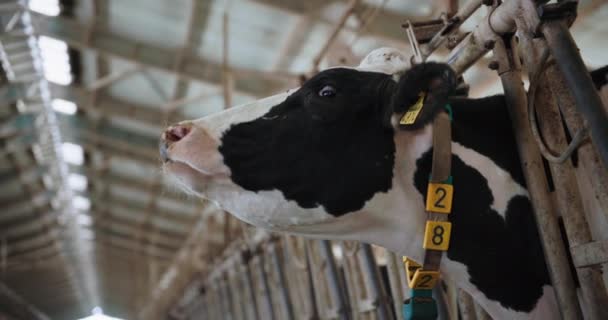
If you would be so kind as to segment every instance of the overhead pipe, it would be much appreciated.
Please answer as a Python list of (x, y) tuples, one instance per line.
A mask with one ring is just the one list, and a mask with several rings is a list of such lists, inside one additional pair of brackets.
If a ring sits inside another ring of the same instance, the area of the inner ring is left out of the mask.
[(475, 12), (481, 5), (485, 1), (479, 0), (471, 0), (466, 3), (454, 16), (449, 18), (449, 19), (442, 29), (434, 35), (426, 46), (422, 47), (422, 56), (423, 62), (438, 48), (442, 45), (451, 33), (455, 30)]
[(551, 21), (541, 24), (536, 5), (533, 0), (513, 0), (504, 2), (491, 10), (486, 19), (453, 50), (446, 61), (458, 74), (462, 73), (489, 51), (493, 48), (494, 43), (503, 35), (517, 31), (529, 35), (536, 35), (540, 30), (544, 36), (548, 45), (574, 94), (578, 109), (588, 123), (592, 139), (596, 146), (606, 168), (608, 168), (608, 116), (604, 110), (602, 102), (594, 88), (593, 84), (576, 46), (566, 26), (561, 21)]

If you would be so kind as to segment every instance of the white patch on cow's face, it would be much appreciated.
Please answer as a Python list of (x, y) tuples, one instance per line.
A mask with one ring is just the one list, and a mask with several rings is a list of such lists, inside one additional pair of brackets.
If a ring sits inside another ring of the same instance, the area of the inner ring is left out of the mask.
[(223, 159), (218, 149), (222, 135), (231, 125), (256, 119), (266, 113), (269, 109), (285, 100), (293, 90), (275, 95), (259, 101), (235, 107), (219, 113), (193, 121), (185, 121), (177, 125), (192, 127), (189, 134), (179, 141), (171, 144), (167, 149), (167, 154), (171, 161), (164, 164), (163, 170), (174, 178), (179, 186), (190, 193), (205, 194), (210, 184), (218, 184), (225, 185), (230, 184), (230, 170), (224, 163)]
[(486, 180), (487, 178), (488, 186), (492, 192), (493, 202), (490, 207), (497, 212), (501, 216), (505, 218), (507, 208), (510, 200), (515, 196), (519, 195), (528, 197), (528, 193), (526, 189), (515, 181), (509, 173), (496, 165), (491, 159), (471, 149), (467, 148), (456, 142), (452, 142), (452, 152), (460, 157), (463, 162), (479, 171)]
[(213, 137), (218, 141), (223, 134), (230, 126), (256, 119), (268, 112), (271, 108), (285, 101), (287, 97), (297, 90), (299, 88), (294, 88), (282, 93), (278, 94), (250, 103), (245, 104), (231, 108), (225, 111), (195, 120), (192, 122), (195, 126), (203, 128)]

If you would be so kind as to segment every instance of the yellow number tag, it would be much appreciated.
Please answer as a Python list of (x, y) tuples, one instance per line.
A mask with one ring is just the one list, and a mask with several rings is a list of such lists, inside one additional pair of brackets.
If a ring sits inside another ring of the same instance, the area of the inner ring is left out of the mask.
[(446, 221), (447, 222), (437, 221), (427, 221), (426, 224), (424, 238), (423, 248), (443, 251), (447, 251), (449, 247), (450, 238), (451, 232), (451, 223)]
[(426, 210), (432, 212), (449, 214), (452, 208), (453, 192), (453, 185), (449, 184), (437, 183), (429, 183), (428, 186), (427, 191)]
[(415, 104), (408, 109), (408, 110), (400, 120), (400, 124), (405, 125), (413, 124), (415, 121), (422, 108), (424, 103), (424, 99), (426, 95), (423, 91), (419, 96), (421, 96), (420, 97)]
[(412, 280), (416, 271), (422, 267), (419, 263), (409, 258), (404, 256), (403, 259), (404, 267), (405, 265), (406, 274), (408, 281), (408, 282)]
[(435, 285), (439, 279), (440, 275), (438, 271), (430, 271), (418, 270), (414, 275), (413, 279), (410, 281), (408, 281), (408, 286), (412, 289), (432, 289)]

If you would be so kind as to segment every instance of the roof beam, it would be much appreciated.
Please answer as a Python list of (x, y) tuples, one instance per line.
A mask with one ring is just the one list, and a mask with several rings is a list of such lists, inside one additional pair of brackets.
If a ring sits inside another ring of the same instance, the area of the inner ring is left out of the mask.
[[(96, 233), (96, 235), (101, 232), (108, 236), (115, 237), (131, 241), (135, 239), (131, 234), (133, 230), (129, 229), (128, 233), (121, 231), (117, 230), (111, 223), (102, 221), (102, 220), (93, 218), (93, 222), (92, 226), (85, 226)], [(170, 252), (174, 252), (178, 250), (180, 245), (179, 241), (165, 241), (168, 239), (163, 239), (155, 238), (149, 235), (143, 237), (142, 242), (145, 246), (152, 246), (152, 247)]]
[[(36, 208), (36, 210), (48, 205), (52, 195), (47, 191), (41, 189), (31, 195), (25, 195), (13, 196), (0, 199), (0, 206), (6, 210), (5, 212), (10, 212), (9, 207), (14, 207), (34, 200)], [(149, 183), (139, 180), (110, 173), (100, 177), (94, 182), (100, 182), (106, 185), (120, 185), (127, 188), (138, 190), (148, 187)], [(95, 195), (90, 195), (91, 200), (107, 203), (109, 207), (113, 206), (122, 208), (133, 211), (141, 211), (146, 210), (145, 204), (122, 198), (112, 197), (109, 199), (102, 199)], [(198, 216), (192, 216), (190, 212), (187, 214), (173, 210), (161, 209), (154, 213), (158, 217), (180, 224), (187, 225), (191, 224)], [(183, 202), (185, 198), (169, 193), (165, 193), (159, 198), (177, 202)], [(27, 221), (28, 218), (22, 217), (18, 219), (7, 219), (0, 223), (0, 230), (7, 224), (18, 223), (15, 221)], [(91, 174), (95, 169), (77, 169), (80, 167), (74, 167), (76, 172), (84, 173), (86, 175)]]
[[(106, 209), (113, 207), (120, 208), (128, 210), (132, 212), (141, 212), (148, 210), (145, 204), (136, 202), (131, 200), (127, 200), (123, 198), (113, 197), (105, 198), (94, 195), (92, 195), (90, 200), (96, 203), (107, 203), (98, 207)], [(186, 216), (182, 213), (176, 212), (175, 211), (162, 209), (163, 210), (155, 209), (153, 214), (157, 217), (171, 221), (175, 223), (184, 225), (185, 226), (189, 225), (198, 217), (192, 217)]]
[[(151, 182), (149, 181), (143, 181), (139, 179), (116, 174), (112, 172), (108, 172), (103, 175), (101, 175), (93, 182), (95, 183), (100, 182), (106, 184), (116, 184), (131, 189), (138, 190), (144, 192), (149, 186)], [(92, 178), (100, 169), (93, 168), (89, 166), (74, 166), (70, 168), (77, 172), (82, 173)], [(160, 197), (175, 202), (182, 202), (186, 201), (186, 197), (173, 193), (165, 193)], [(139, 208), (136, 202), (126, 200), (123, 198), (112, 197), (111, 201), (115, 201), (120, 204), (128, 206), (136, 206), (133, 208)], [(179, 221), (183, 214), (170, 210), (166, 210), (169, 213), (177, 215)], [(185, 218), (186, 223), (190, 223), (190, 218)]]
[(167, 260), (171, 259), (177, 250), (168, 249), (164, 248), (160, 248), (154, 245), (146, 246), (142, 248), (134, 241), (132, 237), (122, 235), (120, 236), (113, 235), (102, 231), (96, 235), (95, 243), (104, 243), (102, 244), (115, 247), (119, 247), (123, 249), (128, 250), (132, 253), (135, 253)]
[[(92, 216), (94, 224), (106, 227), (111, 228), (115, 225), (119, 225), (127, 229), (131, 232), (133, 232), (138, 228), (139, 224), (135, 221), (112, 214), (110, 209), (100, 209), (94, 210)], [(186, 235), (173, 231), (165, 229), (159, 229), (155, 231), (154, 239), (170, 245), (179, 246), (186, 239)], [(102, 212), (104, 212), (103, 219), (96, 219), (95, 211), (98, 215)]]
[(33, 305), (29, 303), (25, 300), (19, 296), (7, 286), (0, 282), (0, 299), (3, 303), (3, 312), (6, 312), (15, 317), (19, 319), (46, 320), (51, 320), (48, 316), (44, 314)]
[[(204, 82), (208, 84), (221, 84), (221, 64), (205, 60), (195, 56), (184, 56), (182, 64), (176, 65), (176, 60), (179, 56), (178, 51), (139, 42), (135, 39), (130, 39), (114, 33), (107, 29), (100, 26), (87, 25), (66, 17), (49, 17), (35, 13), (31, 16), (38, 27), (38, 31), (43, 35), (63, 40), (71, 46), (76, 48), (93, 50), (102, 56), (111, 57), (117, 57), (145, 67), (161, 70), (174, 75), (179, 79)], [(238, 91), (258, 97), (268, 96), (294, 86), (297, 82), (297, 76), (243, 68), (233, 70), (236, 76), (235, 87)], [(90, 37), (86, 37), (88, 30), (93, 30)]]
[[(114, 116), (132, 119), (153, 125), (162, 125), (164, 118), (163, 110), (126, 101), (107, 95), (103, 95), (97, 98), (95, 106), (91, 106), (87, 103), (92, 95), (92, 91), (86, 88), (73, 84), (69, 86), (64, 86), (56, 84), (49, 84), (54, 97), (72, 101), (76, 103), (85, 113), (94, 111), (99, 112), (106, 116)], [(167, 122), (177, 122), (185, 119), (185, 115), (178, 111), (170, 114)]]
[[(402, 15), (382, 8), (379, 11), (375, 19), (366, 25), (365, 30), (361, 31), (367, 35), (398, 43), (404, 43), (406, 36), (401, 27), (406, 20), (419, 21), (429, 19), (433, 12), (428, 16), (418, 16), (418, 17)], [(299, 15), (303, 13), (309, 13), (327, 6), (332, 3), (343, 3), (347, 6), (347, 1), (337, 0), (330, 1), (322, 0), (298, 1), (266, 0), (255, 0), (255, 2), (286, 11), (292, 14)], [(356, 15), (360, 15), (363, 12), (374, 10), (373, 6), (363, 3), (357, 5)], [(330, 21), (323, 19), (316, 18), (320, 22), (331, 24), (335, 24), (335, 21)], [(356, 28), (346, 26), (345, 29), (354, 32), (359, 32)]]

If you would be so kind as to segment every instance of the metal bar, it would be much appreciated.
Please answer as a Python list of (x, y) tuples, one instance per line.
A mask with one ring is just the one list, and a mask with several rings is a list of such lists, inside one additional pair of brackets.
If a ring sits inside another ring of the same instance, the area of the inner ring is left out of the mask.
[(278, 245), (275, 243), (270, 243), (268, 250), (270, 251), (272, 262), (273, 267), (277, 275), (278, 284), (280, 291), (281, 304), (284, 309), (284, 314), (290, 319), (294, 318), (293, 308), (289, 294), (289, 290), (285, 275), (284, 273), (282, 260), (276, 247)]
[(441, 319), (450, 319), (450, 315), (447, 300), (441, 284), (438, 285), (437, 285), (432, 289), (432, 293), (436, 300), (438, 312), (438, 318)]
[(576, 267), (584, 267), (595, 266), (601, 264), (608, 263), (608, 240), (599, 241), (593, 242), (571, 247), (573, 262)]
[[(221, 65), (195, 57), (187, 57), (178, 70), (175, 69), (174, 61), (179, 49), (168, 49), (136, 41), (122, 36), (111, 31), (107, 28), (82, 23), (73, 19), (62, 16), (58, 17), (50, 17), (33, 13), (32, 18), (34, 23), (40, 26), (37, 31), (44, 35), (56, 38), (64, 41), (74, 48), (91, 50), (104, 57), (118, 57), (133, 63), (140, 64), (149, 69), (161, 70), (182, 79), (206, 83), (219, 84), (221, 80)], [(239, 76), (235, 80), (235, 89), (240, 92), (244, 92), (256, 96), (264, 96), (282, 89), (292, 87), (298, 82), (298, 75), (275, 72), (267, 72), (259, 70), (243, 68), (238, 68), (233, 71)], [(93, 35), (88, 42), (86, 35), (87, 30), (94, 30)]]
[(312, 64), (312, 73), (315, 73), (319, 71), (319, 65), (321, 61), (337, 37), (344, 26), (347, 20), (353, 13), (356, 7), (359, 3), (359, 0), (351, 0), (348, 5), (347, 8), (338, 21), (338, 22), (334, 27), (329, 37), (322, 47), (321, 49), (313, 59)]
[[(600, 210), (608, 219), (608, 171), (603, 165), (592, 143), (583, 143), (577, 150), (580, 168), (577, 171), (577, 177), (580, 181), (584, 181), (593, 186), (588, 194), (583, 193), (584, 201), (597, 201), (601, 209)], [(584, 127), (584, 122), (580, 114), (576, 109), (576, 103), (569, 86), (566, 82), (562, 73), (555, 66), (547, 69), (547, 77), (551, 82), (552, 89), (555, 96), (558, 101), (561, 113), (564, 119), (569, 132), (573, 134)]]
[(468, 293), (461, 289), (459, 289), (458, 294), (458, 302), (460, 314), (462, 320), (477, 320), (474, 303), (472, 297)]
[(167, 102), (165, 105), (161, 106), (161, 109), (166, 110), (169, 112), (175, 112), (178, 108), (187, 104), (196, 102), (208, 97), (212, 96), (218, 93), (214, 92), (207, 92), (195, 96), (189, 97), (185, 97)]
[(109, 74), (97, 79), (86, 88), (89, 90), (95, 91), (117, 82), (126, 78), (142, 69), (142, 65), (136, 65), (132, 67), (115, 73)]
[(482, 5), (482, 0), (471, 0), (466, 2), (464, 6), (454, 16), (449, 19), (450, 25), (446, 25), (437, 33), (432, 38), (427, 45), (423, 46), (422, 51), (422, 56), (423, 62), (438, 48), (443, 44), (450, 34), (457, 30), (460, 25), (465, 21)]
[(395, 253), (387, 251), (387, 267), (389, 279), (391, 294), (393, 302), (394, 313), (397, 320), (403, 320), (402, 311), (402, 304), (404, 299), (402, 289), (405, 285), (401, 276), (399, 272), (399, 268), (403, 268), (400, 257), (398, 257)]
[(268, 278), (265, 271), (264, 264), (264, 258), (263, 254), (259, 254), (258, 257), (259, 261), (258, 265), (260, 278), (265, 302), (267, 304), (267, 308), (269, 313), (269, 319), (276, 319), (276, 316), (273, 307), (272, 303), (272, 299), (270, 289), (268, 282)]
[(474, 304), (474, 306), (476, 317), (477, 320), (492, 320), (492, 319), (488, 313), (477, 303), (473, 302)]
[[(592, 238), (585, 214), (575, 175), (570, 160), (562, 164), (550, 162), (549, 165), (555, 184), (556, 201), (564, 223), (570, 246), (575, 246), (590, 243)], [(547, 144), (554, 150), (563, 150), (568, 145), (562, 123), (561, 117), (551, 87), (554, 80), (546, 72), (541, 77), (546, 80), (539, 83), (535, 99), (535, 104), (539, 119), (540, 129)], [(603, 282), (601, 270), (597, 268), (576, 268), (586, 311), (585, 315), (591, 319), (608, 319), (608, 295)], [(554, 64), (547, 68), (557, 68)]]
[(604, 167), (608, 169), (608, 116), (605, 111), (601, 100), (594, 86), (591, 78), (587, 70), (574, 41), (564, 22), (560, 21), (548, 21), (542, 25), (541, 29), (545, 37), (547, 44), (573, 94), (576, 101), (576, 106), (587, 122), (590, 130), (591, 138), (599, 153), (603, 161)]
[(362, 268), (364, 275), (367, 279), (366, 283), (369, 283), (368, 290), (368, 295), (371, 299), (373, 304), (377, 309), (377, 316), (379, 320), (389, 319), (390, 314), (386, 297), (386, 294), (381, 281), (379, 272), (372, 249), (371, 245), (367, 244), (361, 244), (361, 258)]
[(320, 249), (322, 257), (325, 260), (328, 279), (328, 283), (331, 294), (336, 304), (337, 313), (339, 319), (347, 319), (348, 312), (347, 308), (346, 299), (344, 296), (340, 278), (331, 247), (331, 242), (328, 240), (319, 240)]
[(233, 85), (231, 68), (229, 62), (229, 17), (227, 12), (224, 12), (222, 19), (222, 77), (221, 77), (223, 97), (224, 101), (224, 109), (229, 109), (232, 105), (232, 95)]
[(258, 297), (256, 295), (254, 289), (253, 281), (250, 268), (248, 263), (250, 254), (248, 250), (242, 255), (243, 271), (244, 279), (247, 293), (251, 302), (251, 306), (253, 315), (253, 320), (259, 319), (260, 315), (256, 302)]
[(236, 306), (234, 305), (233, 296), (231, 292), (229, 282), (228, 276), (229, 275), (225, 274), (220, 278), (222, 278), (221, 283), (222, 290), (224, 294), (224, 298), (227, 305), (227, 307), (229, 311), (229, 315), (230, 316), (226, 315), (227, 319), (236, 319), (236, 315), (237, 313), (235, 309)]
[(579, 305), (573, 280), (569, 268), (565, 247), (560, 232), (557, 217), (553, 209), (552, 202), (548, 193), (548, 188), (541, 157), (532, 137), (528, 121), (526, 93), (523, 86), (519, 61), (516, 51), (508, 48), (513, 48), (514, 42), (509, 43), (508, 47), (502, 40), (498, 40), (494, 49), (494, 53), (500, 64), (504, 67), (499, 74), (504, 88), (505, 97), (511, 118), (520, 156), (538, 227), (539, 235), (543, 246), (546, 262), (562, 315), (563, 319), (583, 319)]
[(39, 310), (33, 305), (29, 303), (4, 284), (0, 282), (0, 301), (2, 301), (3, 310), (1, 311), (7, 312), (18, 318), (24, 319), (41, 320), (50, 320), (50, 318)]
[(503, 2), (491, 12), (487, 18), (483, 21), (455, 48), (451, 52), (446, 62), (459, 74), (462, 73), (489, 51), (492, 47), (495, 41), (500, 40), (501, 35), (515, 31), (516, 23), (520, 31), (529, 33), (536, 29), (539, 22), (534, 2), (530, 0), (513, 0)]

